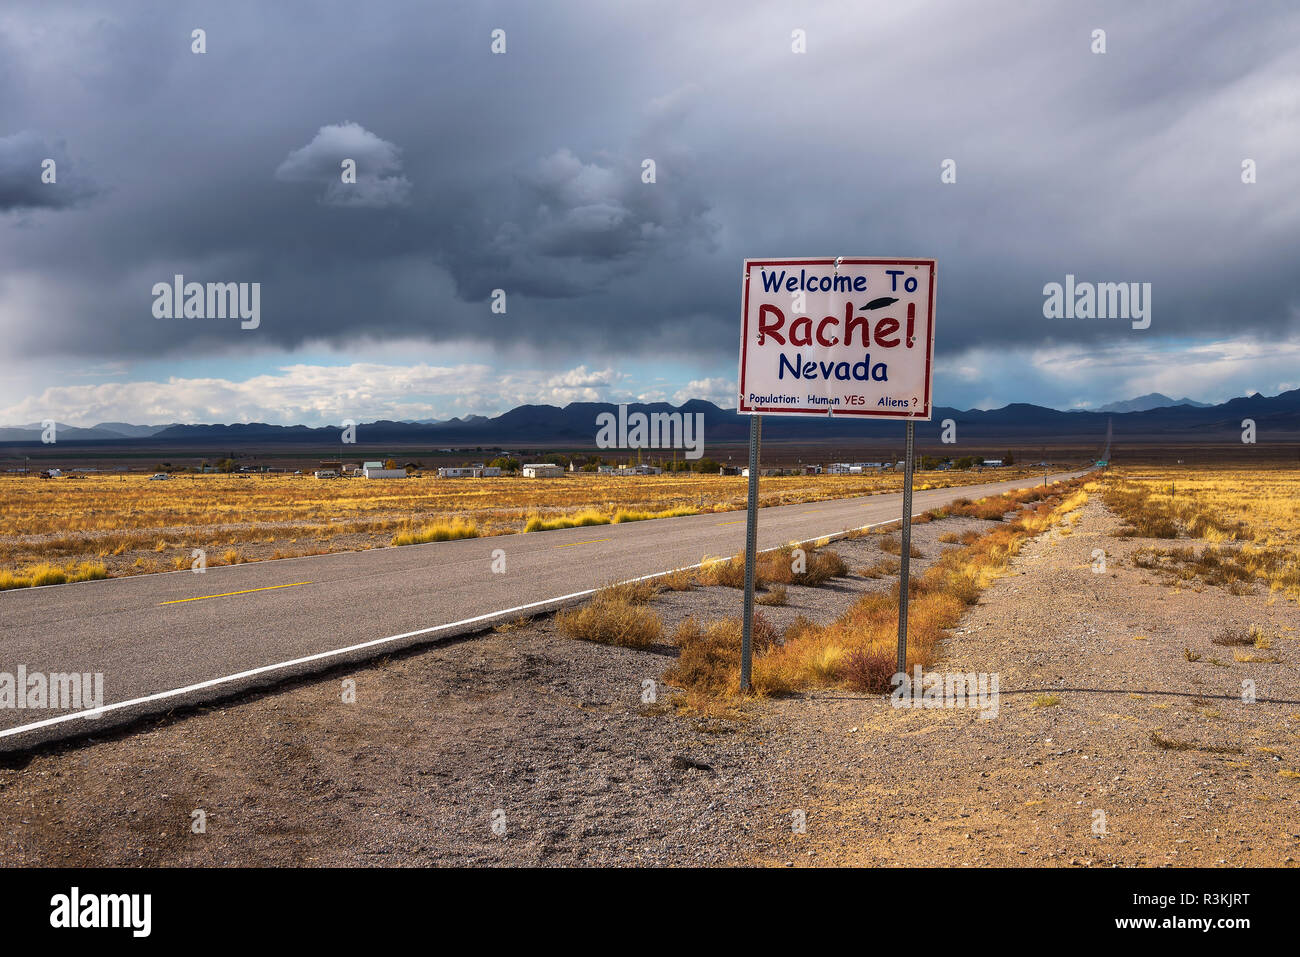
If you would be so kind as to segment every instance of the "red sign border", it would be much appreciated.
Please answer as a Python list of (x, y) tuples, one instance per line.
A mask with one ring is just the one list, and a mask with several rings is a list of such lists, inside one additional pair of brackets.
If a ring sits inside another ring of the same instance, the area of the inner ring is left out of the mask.
[[(935, 296), (937, 277), (937, 260), (932, 258), (869, 258), (824, 257), (801, 259), (745, 259), (742, 283), (742, 341), (741, 346), (737, 414), (809, 415), (826, 417), (841, 416), (854, 416), (870, 418), (897, 418), (929, 422), (932, 418), (931, 402)], [(745, 374), (748, 339), (749, 293), (752, 266), (834, 266), (837, 261), (842, 265), (929, 265), (930, 271), (929, 308), (923, 411), (918, 412), (863, 410), (824, 411), (780, 406), (745, 406)]]

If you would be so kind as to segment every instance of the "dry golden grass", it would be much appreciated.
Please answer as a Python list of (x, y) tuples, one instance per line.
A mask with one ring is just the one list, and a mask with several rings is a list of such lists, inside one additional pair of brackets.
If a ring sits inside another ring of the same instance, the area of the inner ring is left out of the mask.
[(1234, 660), (1239, 663), (1280, 663), (1280, 659), (1274, 656), (1263, 656), (1241, 651), (1236, 651), (1233, 656)]
[(1179, 536), (1214, 542), (1244, 540), (1261, 546), (1300, 544), (1300, 468), (1254, 466), (1247, 468), (1194, 469), (1188, 468), (1111, 470), (1103, 484), (1105, 500), (1112, 509), (1131, 522), (1143, 513), (1174, 524)]
[[(744, 554), (728, 559), (705, 557), (697, 573), (697, 579), (701, 585), (740, 588), (744, 587)], [(760, 572), (756, 569), (755, 580), (755, 588), (765, 585)]]
[(1176, 581), (1200, 580), (1242, 594), (1258, 582), (1290, 599), (1300, 601), (1300, 468), (1278, 466), (1254, 466), (1247, 468), (1196, 469), (1184, 468), (1112, 470), (1099, 484), (1108, 507), (1128, 523), (1120, 534), (1143, 538), (1193, 539), (1209, 543), (1201, 547), (1182, 546), (1140, 550), (1133, 556), (1137, 565), (1168, 573)]
[(71, 563), (62, 567), (46, 563), (41, 563), (30, 566), (21, 572), (0, 571), (0, 590), (103, 579), (109, 576), (103, 563), (83, 561), (78, 563)]
[(693, 507), (679, 506), (654, 512), (643, 510), (619, 509), (612, 513), (608, 513), (593, 509), (586, 509), (570, 515), (546, 519), (538, 515), (528, 516), (523, 531), (529, 532), (632, 522), (697, 514), (701, 510)]
[[(866, 593), (839, 619), (822, 627), (803, 620), (790, 628), (782, 640), (755, 614), (752, 684), (756, 694), (777, 694), (827, 684), (880, 693), (888, 691), (895, 670), (899, 595), (897, 586), (890, 591)], [(931, 666), (942, 634), (958, 622), (967, 606), (975, 602), (983, 588), (1000, 575), (1025, 541), (1043, 532), (1086, 503), (1088, 495), (1075, 484), (1057, 486), (1050, 497), (1022, 509), (1015, 519), (957, 549), (949, 549), (920, 577), (912, 580), (906, 668)], [(678, 664), (665, 673), (666, 681), (700, 694), (734, 694), (739, 688), (740, 621), (730, 619), (704, 627), (691, 620), (680, 628), (674, 639), (682, 650)], [(716, 568), (710, 571), (709, 579), (729, 584), (744, 563), (730, 560), (721, 579)], [(773, 570), (790, 567), (779, 561)]]
[(656, 511), (625, 509), (620, 509), (615, 512), (612, 519), (612, 523), (616, 524), (649, 520), (653, 519), (679, 517), (688, 515), (699, 514), (699, 508), (680, 506)]
[[(898, 596), (896, 587), (889, 592), (864, 594), (840, 619), (824, 627), (810, 627), (754, 662), (755, 689), (771, 691), (784, 687), (800, 688), (835, 682), (865, 691), (885, 692), (896, 667)], [(1049, 502), (1024, 509), (1016, 520), (986, 534), (970, 545), (945, 552), (914, 584), (910, 603), (907, 668), (932, 665), (937, 644), (946, 629), (956, 624), (967, 605), (974, 603), (982, 589), (1001, 573), (1025, 540), (1048, 529), (1059, 517), (1082, 506), (1086, 500), (1086, 493), (1064, 494), (1060, 487)]]
[(848, 566), (839, 553), (828, 549), (819, 549), (808, 556), (806, 570), (794, 572), (791, 579), (793, 584), (811, 587), (819, 586), (835, 577), (842, 577), (848, 574)]
[(870, 566), (860, 569), (858, 573), (865, 578), (878, 579), (887, 575), (898, 574), (901, 564), (899, 560), (891, 558), (884, 558)]
[(624, 647), (645, 647), (656, 644), (662, 639), (663, 629), (661, 618), (643, 603), (629, 600), (627, 593), (612, 589), (604, 589), (580, 607), (562, 611), (556, 615), (556, 625), (563, 633), (572, 638)]
[(655, 583), (662, 589), (668, 591), (689, 591), (694, 589), (697, 584), (695, 571), (690, 569), (679, 569), (654, 579)]
[[(791, 584), (816, 587), (835, 577), (842, 577), (848, 573), (847, 565), (839, 554), (832, 550), (810, 546), (787, 545), (758, 554), (755, 572), (755, 588), (761, 588), (779, 584)], [(745, 557), (743, 552), (727, 559), (706, 559), (699, 570), (697, 577), (701, 585), (744, 588)]]
[(525, 532), (543, 531), (608, 524), (612, 521), (611, 516), (599, 511), (591, 509), (587, 509), (570, 515), (547, 519), (534, 515), (529, 516), (524, 527)]
[(618, 599), (634, 605), (645, 604), (652, 600), (661, 589), (660, 579), (642, 579), (633, 581), (610, 584), (604, 587), (597, 593), (596, 598), (601, 599)]
[(527, 627), (532, 624), (533, 619), (529, 616), (523, 615), (497, 625), (493, 629), (495, 633), (502, 634), (510, 633)]
[(929, 510), (920, 517), (927, 521), (936, 520), (955, 516), (970, 517), (991, 521), (1002, 521), (1006, 514), (1015, 511), (1026, 504), (1055, 496), (1060, 488), (1056, 486), (1035, 486), (1030, 488), (1004, 493), (975, 500), (960, 497), (947, 505)]
[(1210, 753), (1225, 753), (1238, 754), (1242, 753), (1242, 749), (1235, 746), (1220, 746), (1163, 737), (1158, 731), (1152, 730), (1149, 735), (1150, 742), (1161, 750), (1190, 751), (1194, 750)]
[[(901, 556), (902, 548), (901, 538), (898, 536), (887, 536), (882, 538), (879, 543), (879, 547), (887, 554), (897, 556)], [(918, 559), (924, 557), (919, 548), (914, 544), (910, 544), (909, 551), (910, 558)]]
[[(742, 638), (742, 628), (739, 619), (722, 619), (702, 625), (692, 617), (681, 623), (672, 637), (673, 643), (679, 647), (679, 659), (663, 674), (666, 681), (692, 692), (708, 695), (735, 694), (739, 689), (739, 666)], [(755, 611), (751, 638), (753, 653), (757, 656), (773, 648), (778, 638), (775, 628), (761, 612)], [(774, 689), (770, 685), (763, 690), (789, 691), (787, 688)]]
[[(344, 480), (320, 481), (306, 475), (183, 475), (166, 482), (153, 482), (143, 475), (92, 475), (73, 480), (0, 475), (0, 567), (18, 578), (22, 568), (45, 561), (109, 559), (109, 574), (126, 574), (153, 567), (174, 567), (176, 558), (167, 553), (259, 543), (283, 557), (321, 553), (322, 547), (371, 548), (413, 529), (460, 520), (474, 525), (481, 537), (523, 531), (532, 517), (545, 524), (591, 511), (612, 522), (636, 521), (657, 516), (744, 509), (748, 482), (738, 477), (676, 473), (632, 478), (577, 474), (539, 481), (513, 477), (453, 480), (422, 476), (390, 481)], [(807, 502), (899, 490), (902, 476), (888, 473), (868, 476), (764, 477), (759, 487), (762, 506)], [(984, 473), (951, 472), (917, 473), (917, 487), (973, 484), (988, 479)], [(162, 563), (134, 562), (146, 552), (164, 557)]]
[(459, 518), (450, 522), (430, 523), (417, 530), (404, 530), (393, 537), (391, 544), (397, 546), (464, 539), (478, 537), (478, 531), (474, 521), (467, 522)]
[[(168, 482), (151, 482), (144, 475), (90, 476), (74, 481), (0, 476), (0, 535), (62, 534), (87, 531), (155, 530), (150, 543), (157, 542), (157, 529), (293, 522), (322, 524), (338, 518), (347, 521), (405, 521), (408, 517), (488, 519), (517, 531), (530, 514), (565, 515), (587, 510), (661, 513), (676, 508), (716, 511), (744, 508), (747, 486), (744, 478), (683, 473), (625, 478), (578, 474), (537, 481), (512, 477), (452, 480), (423, 476), (390, 481), (355, 479), (320, 481), (306, 475), (182, 475)], [(900, 490), (902, 476), (887, 474), (866, 476), (764, 477), (760, 482), (761, 505), (787, 504)], [(917, 486), (943, 487), (978, 483), (990, 477), (976, 472), (918, 473)]]

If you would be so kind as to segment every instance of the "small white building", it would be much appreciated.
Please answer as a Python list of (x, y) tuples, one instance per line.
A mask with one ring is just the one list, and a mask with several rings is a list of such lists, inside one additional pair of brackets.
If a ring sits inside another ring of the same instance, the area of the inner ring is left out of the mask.
[(499, 477), (501, 473), (500, 467), (479, 465), (461, 467), (440, 467), (437, 471), (438, 478), (470, 478)]
[(320, 470), (316, 470), (313, 474), (316, 479), (331, 479), (338, 478), (339, 476), (338, 472), (332, 469), (322, 469)]
[(405, 468), (391, 469), (386, 469), (382, 467), (376, 468), (370, 467), (368, 463), (363, 469), (363, 474), (366, 479), (386, 479), (405, 478), (407, 474)]
[(626, 467), (619, 469), (617, 474), (621, 476), (657, 475), (662, 473), (662, 468), (646, 464), (638, 464), (640, 465)]
[(1004, 463), (1003, 459), (984, 459), (981, 463), (983, 467), (990, 468), (994, 468), (1003, 467)]
[(562, 468), (558, 465), (547, 463), (531, 463), (522, 465), (522, 475), (526, 478), (535, 478), (562, 477), (564, 473)]
[[(828, 465), (825, 470), (825, 474), (862, 474), (870, 470), (879, 470), (891, 467), (885, 463), (879, 462), (857, 462), (851, 463), (839, 462)], [(820, 470), (814, 474), (820, 474)]]

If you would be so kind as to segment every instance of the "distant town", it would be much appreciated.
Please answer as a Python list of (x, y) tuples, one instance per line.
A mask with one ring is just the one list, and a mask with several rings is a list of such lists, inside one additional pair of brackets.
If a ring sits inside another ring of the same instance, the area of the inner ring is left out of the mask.
[[(236, 458), (225, 458), (212, 463), (202, 460), (195, 464), (157, 463), (151, 468), (122, 465), (103, 467), (50, 467), (33, 470), (21, 466), (4, 469), (7, 474), (32, 475), (47, 479), (73, 479), (86, 475), (153, 473), (151, 477), (158, 480), (203, 474), (268, 475), (307, 475), (319, 480), (357, 478), (371, 480), (399, 479), (427, 475), (443, 479), (478, 479), (516, 476), (531, 479), (554, 478), (568, 474), (583, 473), (619, 477), (646, 476), (680, 472), (748, 477), (749, 468), (719, 463), (711, 459), (666, 461), (661, 463), (612, 463), (599, 456), (547, 453), (535, 461), (526, 461), (503, 449), (493, 459), (452, 466), (425, 467), (421, 461), (389, 458), (350, 462), (340, 459), (321, 459), (314, 468), (294, 468), (265, 464), (240, 464)], [(758, 474), (765, 476), (816, 475), (853, 475), (904, 469), (905, 461), (882, 461), (811, 463), (790, 467), (763, 467)], [(1016, 464), (1016, 458), (1009, 452), (999, 458), (918, 456), (916, 469), (932, 471), (1005, 468)], [(454, 449), (439, 449), (441, 454), (454, 454)], [(1053, 464), (1044, 461), (1033, 464), (1046, 468)]]

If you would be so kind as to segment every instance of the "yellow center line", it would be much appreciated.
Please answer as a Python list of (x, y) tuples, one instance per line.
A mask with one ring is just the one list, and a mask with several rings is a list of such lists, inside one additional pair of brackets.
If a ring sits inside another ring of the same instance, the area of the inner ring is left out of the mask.
[(556, 548), (562, 548), (573, 547), (581, 545), (597, 543), (610, 541), (612, 539), (606, 538), (601, 538), (603, 539), (590, 540), (554, 546)]
[(723, 522), (719, 523), (715, 523), (719, 526), (722, 526), (741, 523), (747, 520), (736, 520), (732, 521)]
[(211, 598), (221, 597), (225, 597), (263, 591), (309, 584), (313, 582), (306, 582), (292, 583), (244, 590), (205, 596), (198, 596), (190, 598), (161, 602), (160, 605), (167, 605)]

